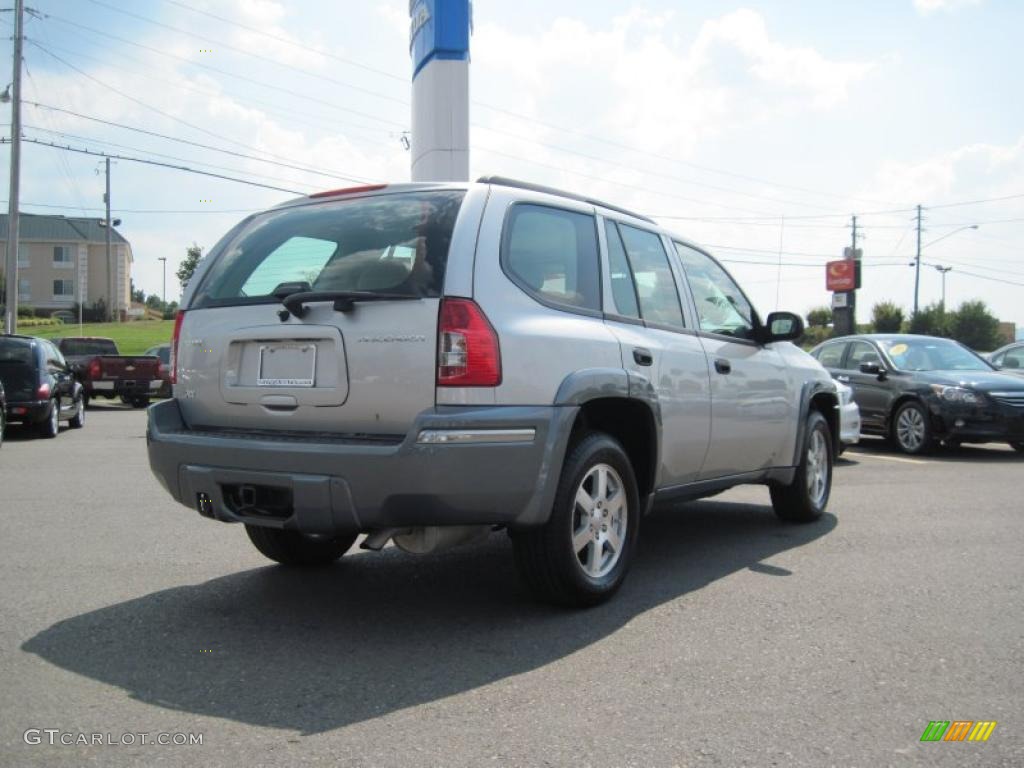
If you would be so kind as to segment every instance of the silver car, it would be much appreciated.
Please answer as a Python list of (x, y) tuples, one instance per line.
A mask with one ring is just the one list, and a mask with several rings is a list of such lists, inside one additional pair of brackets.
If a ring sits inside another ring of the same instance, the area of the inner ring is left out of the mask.
[(247, 218), (226, 235), (199, 265), (177, 315), (172, 345), (173, 398), (149, 409), (148, 443), (151, 468), (172, 497), (210, 519), (243, 523), (258, 551), (286, 565), (321, 565), (339, 558), (365, 533), (364, 547), (377, 550), (389, 541), (412, 553), (436, 551), (504, 528), (510, 533), (521, 575), (539, 597), (568, 605), (590, 605), (608, 598), (621, 585), (635, 552), (641, 518), (656, 506), (696, 499), (742, 483), (767, 484), (776, 514), (788, 521), (813, 521), (823, 514), (829, 497), (839, 430), (836, 387), (816, 361), (788, 342), (803, 333), (798, 316), (776, 312), (762, 321), (728, 272), (702, 248), (639, 215), (586, 197), (500, 178), (476, 182), (374, 186), (312, 195)]

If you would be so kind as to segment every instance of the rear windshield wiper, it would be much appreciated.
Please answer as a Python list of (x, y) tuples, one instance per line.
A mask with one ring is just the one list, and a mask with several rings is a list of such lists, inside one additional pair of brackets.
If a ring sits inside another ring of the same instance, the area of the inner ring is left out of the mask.
[(332, 301), (334, 310), (347, 313), (353, 310), (357, 302), (365, 302), (395, 300), (418, 300), (422, 297), (414, 295), (394, 293), (363, 291), (302, 291), (290, 294), (282, 299), (282, 303), (289, 312), (299, 318), (303, 317), (307, 310), (306, 304), (315, 302)]

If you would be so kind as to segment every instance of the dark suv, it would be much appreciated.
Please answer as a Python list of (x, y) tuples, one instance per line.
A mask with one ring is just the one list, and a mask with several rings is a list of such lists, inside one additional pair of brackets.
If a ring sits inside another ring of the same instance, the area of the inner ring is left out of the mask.
[(81, 385), (76, 379), (60, 352), (49, 340), (24, 336), (0, 336), (0, 378), (7, 396), (6, 413), (8, 422), (18, 422), (33, 426), (40, 436), (52, 438), (59, 434), (59, 421), (67, 421), (72, 428), (79, 428), (84, 425), (85, 413)]

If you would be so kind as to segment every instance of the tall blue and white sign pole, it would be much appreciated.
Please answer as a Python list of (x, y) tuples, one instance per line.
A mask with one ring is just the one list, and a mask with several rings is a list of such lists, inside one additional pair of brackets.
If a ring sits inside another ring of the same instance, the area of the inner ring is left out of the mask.
[(410, 0), (410, 50), (413, 67), (411, 149), (411, 181), (467, 181), (469, 172), (469, 46), (472, 23), (472, 0)]

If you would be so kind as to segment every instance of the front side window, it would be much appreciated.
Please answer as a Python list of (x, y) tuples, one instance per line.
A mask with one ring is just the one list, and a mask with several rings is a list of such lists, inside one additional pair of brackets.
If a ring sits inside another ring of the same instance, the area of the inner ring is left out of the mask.
[(647, 322), (679, 328), (685, 327), (676, 283), (661, 238), (657, 234), (620, 223), (618, 227), (632, 269), (642, 318)]
[(846, 345), (845, 343), (832, 343), (824, 346), (814, 355), (821, 365), (826, 368), (839, 368), (841, 364)]
[(851, 370), (859, 370), (861, 364), (866, 363), (874, 363), (881, 364), (880, 356), (874, 346), (866, 342), (858, 341), (852, 344), (846, 367)]
[(745, 339), (752, 339), (754, 328), (754, 310), (738, 286), (725, 270), (706, 254), (676, 242), (676, 248), (693, 295), (701, 330), (711, 333)]
[(507, 272), (519, 286), (539, 300), (587, 310), (600, 311), (600, 282), (596, 222), (594, 216), (541, 205), (517, 204), (510, 210), (502, 243), (502, 262)]
[(388, 194), (298, 206), (266, 212), (245, 224), (210, 265), (193, 301), (192, 307), (225, 306), (273, 301), (273, 290), (284, 282), (306, 284), (307, 290), (391, 293), (432, 299), (441, 295), (452, 234), (464, 193), (455, 189), (424, 192)]

